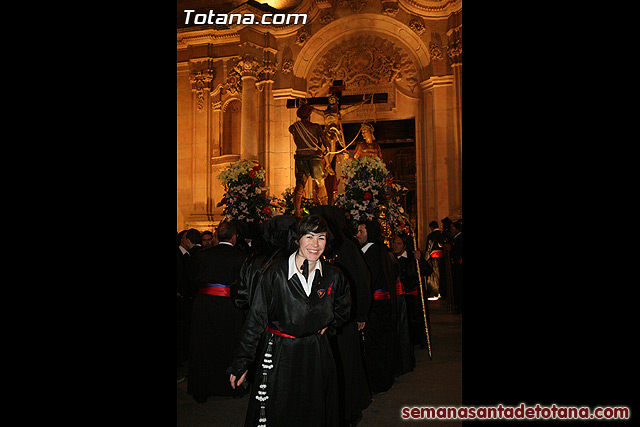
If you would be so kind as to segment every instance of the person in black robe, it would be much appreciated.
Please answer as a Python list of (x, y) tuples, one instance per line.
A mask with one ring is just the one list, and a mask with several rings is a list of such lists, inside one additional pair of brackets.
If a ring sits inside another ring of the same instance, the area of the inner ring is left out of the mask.
[(199, 403), (205, 402), (209, 396), (233, 396), (242, 394), (244, 390), (231, 388), (225, 370), (231, 361), (234, 349), (238, 343), (244, 320), (244, 312), (235, 306), (231, 298), (231, 287), (235, 286), (239, 276), (240, 269), (246, 257), (242, 251), (234, 247), (237, 237), (235, 226), (228, 222), (222, 222), (218, 228), (218, 236), (220, 243), (216, 246), (200, 250), (197, 255), (198, 259), (198, 272), (195, 282), (198, 287), (198, 293), (194, 300), (191, 326), (188, 371), (188, 384), (187, 391)]
[[(427, 296), (420, 292), (419, 288), (420, 284), (416, 262), (417, 258), (420, 264), (420, 273), (424, 276), (428, 276), (431, 272), (431, 267), (421, 256), (420, 250), (411, 250), (415, 247), (411, 236), (401, 235), (397, 235), (392, 238), (392, 249), (394, 254), (401, 269), (400, 274), (401, 281), (404, 288), (410, 340), (413, 346), (418, 344), (423, 348), (427, 347), (425, 324), (425, 313), (427, 318), (427, 324), (430, 325), (427, 301)], [(423, 301), (419, 300), (422, 294)]]
[(229, 368), (228, 380), (235, 389), (244, 383), (249, 365), (257, 358), (258, 364), (251, 391), (244, 427), (263, 425), (271, 427), (303, 426), (308, 427), (338, 426), (338, 402), (336, 369), (327, 333), (332, 334), (350, 317), (350, 292), (341, 270), (320, 259), (330, 235), (326, 222), (319, 215), (309, 215), (299, 223), (297, 237), (298, 249), (288, 257), (275, 259), (265, 268), (256, 289), (242, 333), (242, 339)]
[(197, 290), (194, 281), (193, 266), (198, 264), (194, 259), (201, 248), (201, 233), (196, 229), (192, 228), (179, 233), (177, 275), (178, 273), (178, 308), (179, 312), (178, 335), (179, 357), (178, 364), (181, 374), (179, 379), (183, 379), (186, 372), (186, 365), (188, 365), (189, 351), (190, 329), (193, 305)]
[(462, 307), (462, 245), (463, 240), (462, 235), (462, 222), (456, 221), (450, 225), (451, 237), (451, 246), (450, 253), (451, 271), (452, 283), (454, 298), (453, 298), (455, 306), (453, 311), (456, 313), (462, 313)]
[(253, 253), (246, 259), (240, 271), (240, 279), (237, 286), (232, 287), (232, 297), (237, 307), (247, 312), (250, 306), (258, 280), (265, 266), (273, 260), (279, 257), (287, 257), (296, 250), (295, 241), (297, 230), (297, 219), (292, 216), (286, 215), (277, 215), (265, 221), (261, 226), (262, 232), (263, 244)]
[(447, 300), (448, 311), (451, 311), (451, 307), (455, 307), (454, 297), (452, 287), (452, 281), (450, 265), (450, 252), (451, 234), (450, 227), (452, 222), (447, 216), (441, 220), (442, 232), (438, 238), (438, 247), (441, 251), (440, 272), (440, 295)]
[(393, 260), (394, 270), (396, 297), (396, 328), (394, 348), (396, 363), (396, 368), (395, 372), (396, 376), (402, 375), (415, 369), (415, 356), (413, 347), (410, 336), (408, 313), (405, 292), (405, 282), (403, 278), (401, 265), (396, 257), (395, 251), (398, 244), (398, 240), (404, 251), (404, 242), (401, 237), (395, 235), (391, 237), (392, 252), (388, 253)]
[(443, 258), (442, 254), (442, 250), (438, 244), (441, 235), (441, 231), (438, 227), (438, 221), (431, 221), (428, 225), (431, 231), (426, 238), (426, 244), (424, 256), (424, 259), (429, 267), (430, 272), (427, 276), (427, 297), (439, 297), (446, 298), (446, 286), (442, 286), (441, 277), (441, 266)]
[(237, 241), (235, 246), (249, 256), (264, 246), (264, 241), (260, 227), (256, 221), (249, 221), (245, 220), (234, 220), (233, 222), (236, 227), (237, 233)]
[(395, 285), (395, 279), (393, 275), (393, 266), (381, 236), (380, 224), (376, 220), (371, 221), (361, 221), (358, 225), (358, 230), (356, 237), (362, 246), (361, 250), (370, 273), (371, 283), (372, 301), (367, 323), (364, 329), (364, 355), (365, 367), (371, 392), (375, 395), (388, 391), (394, 383), (395, 363), (394, 350), (396, 314)]
[(188, 272), (188, 259), (189, 255), (188, 250), (180, 245), (183, 236), (187, 230), (182, 230), (178, 235), (176, 254), (177, 260), (176, 274), (177, 282), (177, 326), (176, 330), (177, 358), (178, 381), (184, 380), (186, 372), (185, 363), (187, 361), (189, 337), (187, 333), (187, 324), (191, 320), (187, 317), (186, 300), (191, 284)]
[(361, 336), (361, 331), (365, 328), (371, 303), (370, 280), (369, 272), (357, 242), (349, 232), (345, 232), (346, 224), (346, 218), (343, 210), (335, 206), (322, 205), (311, 207), (310, 214), (321, 214), (327, 222), (334, 237), (330, 246), (325, 252), (325, 257), (335, 266), (341, 269), (349, 285), (351, 297), (351, 314), (349, 319), (342, 327), (338, 328), (336, 335), (330, 337), (338, 372), (340, 422), (344, 426), (355, 425), (362, 417), (362, 411), (368, 407), (372, 400), (362, 359)]

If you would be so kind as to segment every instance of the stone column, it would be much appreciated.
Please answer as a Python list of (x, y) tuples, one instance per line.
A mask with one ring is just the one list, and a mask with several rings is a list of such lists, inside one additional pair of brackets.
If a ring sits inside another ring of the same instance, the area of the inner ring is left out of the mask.
[(454, 128), (453, 75), (431, 77), (420, 84), (423, 92), (423, 101), (421, 109), (423, 120), (421, 126), (424, 148), (419, 151), (417, 164), (418, 170), (418, 178), (424, 185), (424, 190), (419, 192), (418, 197), (427, 201), (423, 212), (419, 212), (419, 218), (425, 218), (426, 224), (419, 229), (424, 230), (430, 220), (439, 220), (446, 216), (458, 216), (461, 212), (461, 200), (460, 161)]
[(211, 170), (209, 161), (212, 142), (212, 108), (210, 99), (211, 85), (216, 75), (212, 58), (200, 58), (190, 60), (190, 80), (192, 88), (193, 102), (193, 130), (191, 159), (192, 163), (192, 197), (193, 207), (190, 215), (186, 220), (186, 228), (194, 227), (202, 230), (210, 227), (209, 215), (210, 201), (210, 178)]
[(263, 64), (254, 56), (247, 54), (238, 61), (234, 67), (237, 72), (241, 75), (242, 81), (242, 100), (241, 123), (241, 159), (245, 159), (259, 161), (259, 92), (256, 83), (259, 74), (263, 68)]
[(243, 91), (242, 92), (241, 133), (241, 159), (258, 160), (258, 92), (255, 85), (256, 77), (252, 75), (243, 75), (242, 80)]
[[(455, 148), (458, 159), (458, 178), (461, 183), (462, 181), (462, 107), (461, 103), (462, 99), (462, 12), (460, 11), (451, 15), (448, 19), (448, 28), (447, 35), (449, 42), (447, 49), (447, 55), (453, 70), (453, 96), (455, 143)], [(461, 207), (458, 215), (462, 214)]]

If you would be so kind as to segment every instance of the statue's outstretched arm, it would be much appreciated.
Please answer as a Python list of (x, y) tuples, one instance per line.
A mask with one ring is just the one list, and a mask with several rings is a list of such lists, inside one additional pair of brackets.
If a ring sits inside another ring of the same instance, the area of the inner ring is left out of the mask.
[(373, 94), (371, 94), (367, 100), (367, 95), (363, 95), (363, 100), (360, 102), (340, 110), (341, 115), (345, 115), (355, 110), (360, 107), (365, 103), (371, 101), (372, 98), (373, 100)]

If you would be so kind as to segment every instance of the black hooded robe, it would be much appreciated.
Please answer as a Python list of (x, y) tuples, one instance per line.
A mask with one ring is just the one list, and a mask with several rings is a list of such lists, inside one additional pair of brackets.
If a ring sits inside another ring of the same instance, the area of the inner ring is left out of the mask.
[(351, 312), (349, 320), (337, 330), (336, 336), (330, 336), (338, 373), (340, 417), (348, 424), (356, 421), (362, 416), (362, 411), (368, 407), (372, 401), (364, 366), (361, 339), (361, 333), (358, 329), (357, 322), (367, 322), (371, 301), (370, 278), (368, 269), (359, 246), (356, 241), (348, 237), (344, 231), (346, 223), (344, 211), (338, 207), (323, 205), (310, 208), (311, 214), (321, 214), (327, 222), (334, 238), (326, 255), (336, 267), (341, 269), (349, 286), (351, 295)]
[(385, 247), (379, 243), (373, 243), (363, 255), (370, 272), (372, 300), (367, 323), (364, 329), (365, 366), (371, 392), (375, 394), (385, 392), (390, 389), (394, 382), (395, 366), (396, 361), (394, 351), (396, 315), (395, 282), (391, 282), (392, 271), (389, 265), (383, 261), (388, 257)]
[[(253, 427), (265, 423), (270, 427), (286, 427), (295, 426), (322, 427), (338, 425), (338, 402), (336, 369), (327, 334), (332, 333), (348, 319), (350, 311), (349, 289), (340, 270), (322, 261), (322, 275), (317, 271), (308, 297), (296, 273), (288, 280), (288, 259), (283, 257), (275, 260), (266, 267), (259, 281), (243, 330), (241, 341), (229, 371), (239, 378), (255, 358), (258, 365), (252, 387), (244, 427)], [(326, 326), (330, 326), (322, 336), (317, 332)]]

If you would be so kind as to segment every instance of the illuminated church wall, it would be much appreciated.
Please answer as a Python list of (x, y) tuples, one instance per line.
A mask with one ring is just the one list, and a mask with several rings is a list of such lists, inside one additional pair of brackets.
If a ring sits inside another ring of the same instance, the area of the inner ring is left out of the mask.
[[(415, 118), (415, 142), (417, 221), (421, 246), (429, 221), (462, 216), (461, 183), (461, 0), (394, 1), (366, 0), (284, 0), (268, 2), (285, 13), (307, 13), (307, 24), (273, 25), (183, 25), (185, 9), (204, 13), (215, 8), (215, 2), (183, 0), (178, 2), (177, 59), (177, 228), (213, 229), (222, 217), (222, 207), (216, 207), (223, 194), (222, 186), (216, 177), (224, 167), (241, 158), (255, 159), (266, 168), (270, 194), (280, 196), (284, 189), (295, 186), (293, 154), (296, 148), (287, 127), (297, 120), (295, 108), (286, 108), (287, 98), (326, 96), (333, 80), (344, 80), (344, 94), (387, 93), (388, 103), (366, 105), (343, 117), (343, 123), (380, 122)], [(225, 3), (228, 13), (252, 13), (258, 16), (270, 11), (256, 2), (230, 2)], [(323, 118), (314, 112), (312, 122), (323, 124)], [(307, 188), (310, 197), (310, 179)]]

